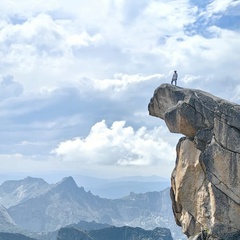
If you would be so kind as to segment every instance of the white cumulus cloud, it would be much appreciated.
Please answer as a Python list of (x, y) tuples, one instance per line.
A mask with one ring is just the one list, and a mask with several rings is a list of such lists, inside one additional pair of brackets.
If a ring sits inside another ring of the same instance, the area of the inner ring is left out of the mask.
[(143, 127), (135, 131), (132, 127), (126, 125), (125, 121), (115, 121), (109, 128), (105, 121), (98, 122), (94, 125), (86, 138), (80, 138), (80, 137), (61, 142), (52, 152), (62, 159), (64, 161), (78, 161), (83, 164), (94, 164), (131, 166), (132, 165), (140, 166), (168, 164), (173, 162), (175, 154), (174, 148), (160, 138), (161, 132), (161, 127), (155, 129), (150, 131)]

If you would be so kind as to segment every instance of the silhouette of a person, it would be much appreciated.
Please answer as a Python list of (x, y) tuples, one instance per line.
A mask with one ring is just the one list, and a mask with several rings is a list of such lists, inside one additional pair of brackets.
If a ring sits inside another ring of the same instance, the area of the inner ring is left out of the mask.
[(177, 84), (178, 74), (176, 70), (175, 69), (171, 82), (172, 85), (174, 81), (175, 83), (175, 87)]

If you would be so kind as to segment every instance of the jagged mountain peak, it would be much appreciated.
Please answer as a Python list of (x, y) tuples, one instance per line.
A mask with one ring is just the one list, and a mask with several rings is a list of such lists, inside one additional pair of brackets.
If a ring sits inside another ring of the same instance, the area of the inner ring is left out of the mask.
[(33, 197), (35, 197), (49, 190), (51, 185), (50, 185), (42, 179), (40, 178), (39, 178), (28, 177), (21, 180), (14, 180), (6, 181), (1, 185), (0, 186), (0, 204), (2, 204), (7, 208), (14, 205)]
[(74, 177), (69, 176), (64, 178), (60, 181), (52, 186), (51, 189), (48, 194), (54, 194), (56, 193), (63, 194), (66, 196), (68, 195), (73, 197), (73, 199), (78, 198), (81, 196), (85, 198), (86, 197), (92, 195), (90, 192), (86, 192), (84, 188), (82, 187), (78, 187), (78, 186), (73, 178)]
[(25, 185), (46, 185), (44, 186), (50, 185), (42, 179), (40, 178), (36, 178), (28, 176), (28, 177), (25, 178), (20, 180), (10, 180), (3, 182), (4, 183), (0, 186), (4, 191), (9, 192), (16, 190), (19, 186)]
[(55, 186), (55, 188), (59, 188), (57, 189), (62, 188), (68, 190), (75, 189), (79, 189), (79, 188), (74, 179), (72, 179), (74, 178), (70, 176), (68, 177), (63, 178), (60, 182), (58, 182)]
[(71, 183), (69, 182), (74, 183), (76, 184), (76, 183), (73, 177), (71, 176), (69, 176), (64, 178), (59, 182), (66, 182), (64, 183), (68, 182)]
[(28, 176), (22, 180), (23, 182), (30, 183), (41, 183), (45, 184), (46, 182), (41, 178), (39, 178)]

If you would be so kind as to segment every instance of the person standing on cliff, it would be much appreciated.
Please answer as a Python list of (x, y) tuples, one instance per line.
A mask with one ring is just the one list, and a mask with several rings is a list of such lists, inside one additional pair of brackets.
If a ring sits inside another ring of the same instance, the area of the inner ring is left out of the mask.
[(175, 87), (177, 85), (177, 81), (178, 75), (177, 71), (175, 69), (172, 79), (171, 83), (172, 85), (174, 81), (175, 83)]

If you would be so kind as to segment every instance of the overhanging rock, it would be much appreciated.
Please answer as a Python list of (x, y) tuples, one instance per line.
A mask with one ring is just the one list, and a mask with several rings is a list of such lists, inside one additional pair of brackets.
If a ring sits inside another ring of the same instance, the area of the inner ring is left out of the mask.
[(156, 89), (148, 107), (150, 115), (163, 119), (171, 133), (180, 133), (186, 136), (179, 140), (177, 147), (177, 158), (176, 165), (172, 173), (172, 183), (171, 194), (175, 218), (178, 225), (182, 226), (183, 232), (189, 237), (197, 235), (202, 231), (208, 232), (215, 239), (222, 238), (227, 234), (237, 232), (240, 228), (240, 106), (199, 90), (181, 88), (170, 84), (163, 84)]

